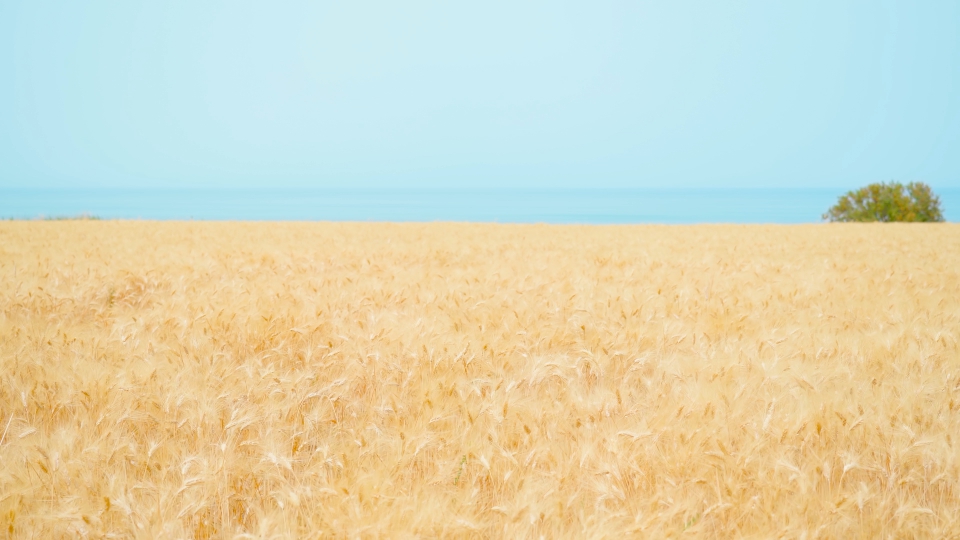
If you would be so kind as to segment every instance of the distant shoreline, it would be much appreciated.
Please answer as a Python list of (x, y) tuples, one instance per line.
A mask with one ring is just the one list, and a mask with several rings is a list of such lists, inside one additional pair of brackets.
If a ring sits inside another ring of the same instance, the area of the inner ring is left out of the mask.
[[(202, 190), (18, 189), (0, 190), (0, 219), (31, 219), (57, 217), (96, 216), (102, 219), (123, 219), (229, 221), (337, 221), (522, 223), (593, 224), (791, 223), (819, 223), (822, 215), (841, 193), (839, 189), (740, 189), (718, 190), (666, 189), (488, 189), (484, 190), (420, 189), (355, 189)], [(939, 190), (948, 222), (960, 220), (960, 193), (960, 188)]]

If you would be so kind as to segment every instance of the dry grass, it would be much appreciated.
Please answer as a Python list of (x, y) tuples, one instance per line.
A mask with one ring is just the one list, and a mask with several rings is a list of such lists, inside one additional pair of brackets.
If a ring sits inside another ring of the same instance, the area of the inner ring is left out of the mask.
[(796, 538), (959, 537), (960, 517), (960, 225), (868, 225), (641, 227), (90, 222), (7, 222), (0, 227), (0, 534), (15, 537), (231, 538), (396, 537), (619, 538), (623, 537)]

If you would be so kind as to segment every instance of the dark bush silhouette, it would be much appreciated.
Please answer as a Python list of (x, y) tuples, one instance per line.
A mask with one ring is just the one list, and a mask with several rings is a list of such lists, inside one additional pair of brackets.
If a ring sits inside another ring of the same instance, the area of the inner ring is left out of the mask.
[(847, 193), (839, 198), (837, 203), (822, 216), (824, 220), (835, 222), (940, 222), (944, 221), (939, 199), (927, 184), (920, 182), (912, 182), (906, 185), (896, 182), (889, 183), (875, 183)]

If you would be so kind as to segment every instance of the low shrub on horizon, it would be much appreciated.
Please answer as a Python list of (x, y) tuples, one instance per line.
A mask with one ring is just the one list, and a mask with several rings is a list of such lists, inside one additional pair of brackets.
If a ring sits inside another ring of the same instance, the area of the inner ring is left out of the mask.
[(945, 221), (943, 216), (939, 198), (926, 183), (912, 182), (906, 185), (896, 182), (889, 183), (875, 183), (849, 192), (839, 197), (838, 202), (823, 215), (823, 219), (832, 222), (941, 222)]

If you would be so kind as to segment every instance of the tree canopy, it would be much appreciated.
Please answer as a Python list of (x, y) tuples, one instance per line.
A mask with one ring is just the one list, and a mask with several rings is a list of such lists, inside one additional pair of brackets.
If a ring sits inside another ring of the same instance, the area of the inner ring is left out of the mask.
[(906, 185), (896, 182), (889, 183), (875, 183), (849, 192), (839, 197), (838, 201), (821, 217), (832, 222), (940, 222), (944, 221), (939, 198), (926, 183), (912, 182)]

